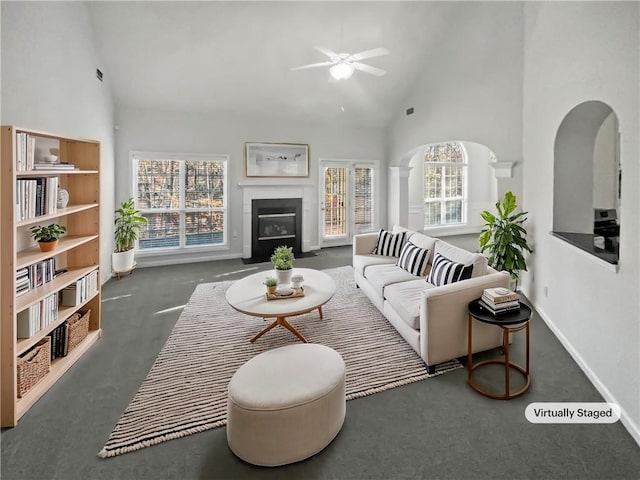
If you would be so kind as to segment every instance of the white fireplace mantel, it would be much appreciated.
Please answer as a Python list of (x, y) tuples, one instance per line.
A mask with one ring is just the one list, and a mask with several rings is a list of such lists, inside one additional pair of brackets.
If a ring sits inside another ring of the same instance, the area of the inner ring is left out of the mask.
[(313, 205), (317, 202), (314, 195), (315, 189), (313, 184), (309, 183), (296, 185), (239, 183), (239, 185), (243, 190), (243, 258), (251, 258), (252, 212), (252, 200), (259, 199), (302, 198), (302, 214), (303, 218), (302, 227), (302, 251), (305, 252), (317, 248), (314, 241), (310, 238), (309, 233), (314, 230), (309, 223), (315, 217), (311, 214)]

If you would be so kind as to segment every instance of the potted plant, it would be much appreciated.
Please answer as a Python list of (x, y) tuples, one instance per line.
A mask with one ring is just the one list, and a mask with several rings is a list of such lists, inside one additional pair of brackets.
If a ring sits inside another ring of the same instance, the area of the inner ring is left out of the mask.
[(517, 282), (520, 277), (520, 272), (527, 269), (524, 252), (532, 253), (532, 249), (528, 244), (526, 238), (526, 230), (521, 226), (526, 220), (526, 212), (512, 213), (517, 209), (516, 197), (512, 192), (508, 191), (501, 202), (496, 202), (497, 216), (485, 210), (480, 214), (486, 223), (481, 232), (479, 240), (482, 253), (488, 250), (488, 264), (499, 271), (508, 271), (515, 284), (517, 290)]
[(275, 269), (278, 284), (289, 284), (291, 279), (293, 263), (294, 259), (293, 248), (288, 246), (279, 246), (274, 251), (271, 257), (271, 261)]
[(46, 252), (54, 250), (56, 248), (60, 236), (67, 231), (66, 227), (58, 224), (51, 224), (47, 226), (34, 226), (30, 228), (33, 237), (39, 244), (41, 251)]
[(268, 294), (275, 294), (275, 293), (277, 289), (278, 282), (276, 278), (274, 277), (268, 276), (270, 277), (266, 277), (265, 281), (263, 283), (265, 284), (267, 291)]
[(138, 239), (143, 227), (147, 223), (147, 219), (135, 208), (133, 198), (130, 198), (122, 202), (119, 208), (115, 210), (115, 249), (112, 255), (112, 268), (114, 272), (124, 272), (132, 270), (134, 265), (134, 249), (135, 241)]

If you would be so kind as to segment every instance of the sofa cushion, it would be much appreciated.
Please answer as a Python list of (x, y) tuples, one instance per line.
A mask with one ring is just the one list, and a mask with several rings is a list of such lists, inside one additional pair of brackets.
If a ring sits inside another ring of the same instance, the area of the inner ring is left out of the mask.
[(435, 287), (421, 279), (393, 284), (386, 287), (385, 290), (386, 300), (402, 320), (415, 330), (418, 330), (420, 326), (420, 308), (422, 300), (422, 291)]
[(430, 251), (428, 261), (431, 262), (437, 239), (417, 232), (414, 232), (407, 237), (408, 242), (410, 240), (413, 244), (419, 247)]
[(466, 265), (454, 262), (440, 254), (436, 252), (431, 270), (427, 279), (427, 282), (436, 286), (440, 286), (471, 278), (473, 268), (473, 264)]
[(353, 266), (354, 270), (359, 272), (360, 274), (364, 276), (367, 268), (372, 265), (391, 264), (395, 264), (395, 257), (391, 257), (369, 254), (364, 255), (353, 255)]
[(404, 282), (417, 279), (413, 275), (397, 266), (394, 264), (374, 265), (368, 266), (365, 271), (365, 278), (369, 281), (381, 298), (384, 297), (384, 291), (386, 286), (400, 282)]
[(478, 277), (487, 274), (487, 259), (481, 254), (477, 253), (473, 253), (450, 244), (442, 240), (438, 239), (435, 244), (434, 255), (439, 253), (441, 255), (454, 262), (466, 265), (473, 264), (472, 278)]
[(404, 227), (398, 225), (394, 225), (392, 229), (392, 233), (397, 234), (395, 233), (406, 232), (407, 234), (407, 238), (413, 234), (415, 232)]
[(427, 268), (430, 251), (417, 246), (410, 241), (406, 241), (404, 245), (397, 261), (396, 265), (412, 274), (416, 276), (424, 276), (426, 272)]
[(405, 242), (407, 237), (407, 232), (402, 232), (394, 233), (383, 230), (385, 229), (380, 229), (378, 235), (378, 239), (375, 247), (372, 253), (376, 255), (380, 255), (398, 257)]

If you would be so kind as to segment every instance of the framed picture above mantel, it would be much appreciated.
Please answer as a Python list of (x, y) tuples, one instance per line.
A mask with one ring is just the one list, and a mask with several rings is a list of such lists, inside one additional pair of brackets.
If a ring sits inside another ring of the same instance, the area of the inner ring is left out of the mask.
[(245, 163), (245, 175), (249, 177), (309, 177), (309, 144), (281, 143), (245, 143), (245, 149), (244, 153)]

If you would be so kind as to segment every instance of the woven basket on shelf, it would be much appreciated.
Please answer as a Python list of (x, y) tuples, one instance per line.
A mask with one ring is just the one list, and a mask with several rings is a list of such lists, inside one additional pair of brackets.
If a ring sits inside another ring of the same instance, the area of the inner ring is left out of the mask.
[(18, 397), (21, 397), (28, 391), (50, 371), (51, 359), (50, 337), (46, 336), (41, 340), (28, 352), (22, 357), (17, 357), (17, 385)]
[(89, 322), (91, 310), (89, 309), (85, 312), (75, 312), (67, 321), (67, 346), (66, 353), (70, 352), (87, 337), (89, 328)]

